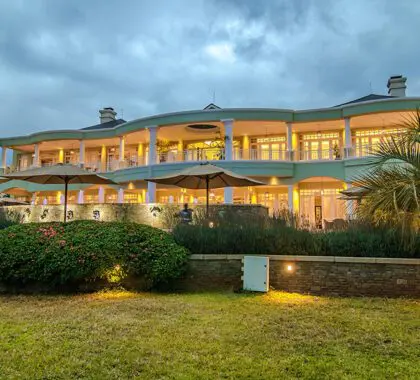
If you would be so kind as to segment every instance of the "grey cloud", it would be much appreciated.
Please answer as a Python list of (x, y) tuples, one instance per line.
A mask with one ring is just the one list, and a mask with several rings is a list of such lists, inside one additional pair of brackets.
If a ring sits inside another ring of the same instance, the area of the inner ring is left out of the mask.
[(416, 34), (420, 10), (418, 3), (410, 0), (396, 2), (391, 0), (366, 1), (324, 0), (176, 0), (135, 1), (101, 0), (0, 0), (0, 98), (2, 109), (1, 136), (8, 136), (48, 129), (80, 128), (97, 122), (97, 110), (104, 106), (113, 106), (118, 110), (124, 109), (124, 118), (132, 119), (157, 113), (200, 108), (211, 102), (215, 90), (217, 103), (223, 107), (255, 107), (310, 108), (334, 105), (370, 92), (369, 81), (376, 93), (385, 93), (385, 85), (389, 74), (407, 74), (410, 95), (420, 95), (420, 78), (417, 67), (420, 56)]

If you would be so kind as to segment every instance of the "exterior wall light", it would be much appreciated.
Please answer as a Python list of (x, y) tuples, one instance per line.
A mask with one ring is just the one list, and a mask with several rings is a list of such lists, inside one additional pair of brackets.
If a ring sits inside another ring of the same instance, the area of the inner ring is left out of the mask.
[(292, 272), (293, 270), (293, 265), (289, 264), (286, 266), (286, 268), (288, 272)]

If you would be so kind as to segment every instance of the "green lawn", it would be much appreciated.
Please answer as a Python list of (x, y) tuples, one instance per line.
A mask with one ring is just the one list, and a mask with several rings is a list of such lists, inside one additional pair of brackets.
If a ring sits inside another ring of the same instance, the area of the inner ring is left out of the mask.
[(167, 295), (121, 292), (111, 292), (74, 296), (22, 296), (0, 297), (0, 379), (130, 379), (134, 378), (155, 379), (274, 379), (297, 378), (320, 379), (420, 379), (420, 302), (415, 300), (353, 299), (325, 298), (275, 292), (265, 295), (229, 294), (199, 294)]

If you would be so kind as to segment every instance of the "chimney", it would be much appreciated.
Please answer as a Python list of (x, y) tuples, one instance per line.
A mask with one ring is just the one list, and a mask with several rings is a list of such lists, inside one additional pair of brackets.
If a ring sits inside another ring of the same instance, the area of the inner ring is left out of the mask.
[(116, 116), (117, 114), (112, 107), (106, 107), (100, 110), (99, 109), (100, 117), (100, 124), (105, 123), (116, 120)]
[(406, 89), (406, 82), (407, 78), (402, 76), (403, 75), (399, 75), (397, 76), (391, 76), (388, 81), (387, 85), (388, 89), (388, 95), (398, 97), (405, 97), (406, 95), (405, 91)]

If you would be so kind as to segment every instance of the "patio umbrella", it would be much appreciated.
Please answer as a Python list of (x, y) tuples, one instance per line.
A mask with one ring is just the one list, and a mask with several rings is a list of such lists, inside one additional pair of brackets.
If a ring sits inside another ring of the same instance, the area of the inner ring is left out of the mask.
[(116, 183), (106, 178), (73, 165), (58, 164), (52, 166), (42, 167), (23, 171), (4, 176), (9, 180), (22, 180), (40, 184), (64, 184), (65, 189), (64, 202), (64, 222), (66, 222), (67, 206), (68, 185), (71, 184), (117, 184)]
[(207, 215), (209, 208), (209, 189), (212, 188), (235, 187), (240, 187), (264, 185), (264, 183), (255, 180), (235, 173), (225, 169), (206, 163), (202, 163), (202, 164), (187, 168), (177, 173), (166, 176), (158, 177), (144, 180), (160, 184), (173, 185), (184, 188), (195, 189), (206, 189), (206, 209)]
[(340, 191), (340, 193), (344, 195), (338, 198), (344, 200), (360, 200), (363, 196), (367, 194), (368, 192), (366, 189), (358, 187), (352, 187), (352, 188)]

